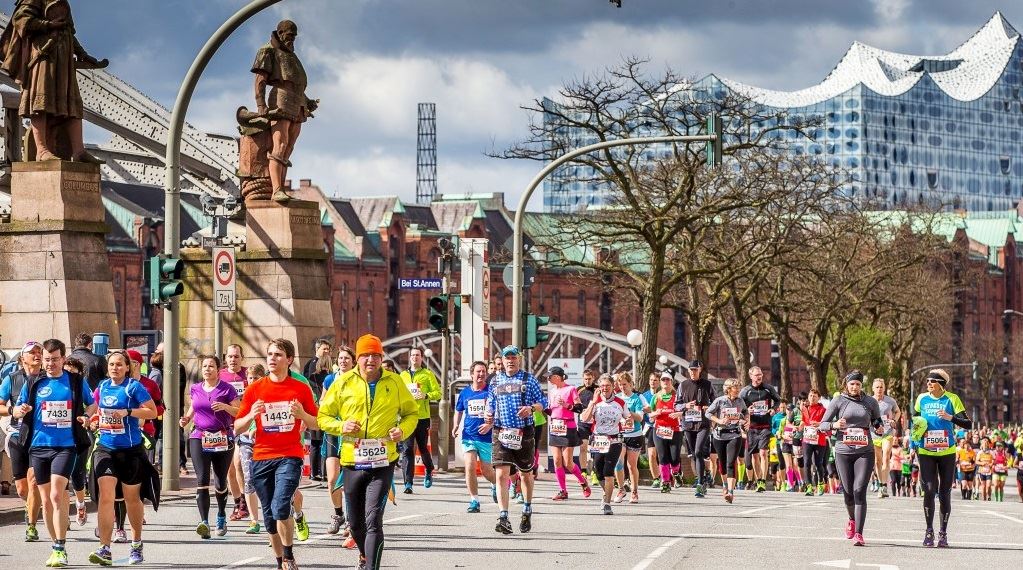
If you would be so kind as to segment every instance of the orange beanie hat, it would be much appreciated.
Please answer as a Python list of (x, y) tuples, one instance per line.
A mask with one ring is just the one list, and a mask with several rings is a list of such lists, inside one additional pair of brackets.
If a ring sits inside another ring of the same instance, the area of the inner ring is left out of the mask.
[(356, 358), (365, 354), (378, 354), (383, 355), (384, 353), (381, 340), (377, 337), (371, 334), (362, 335), (357, 341), (356, 346)]

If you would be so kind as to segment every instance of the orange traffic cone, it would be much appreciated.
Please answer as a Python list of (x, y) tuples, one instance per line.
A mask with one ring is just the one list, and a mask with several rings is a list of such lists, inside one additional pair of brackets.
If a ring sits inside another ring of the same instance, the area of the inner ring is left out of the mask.
[[(422, 460), (418, 446), (416, 446), (415, 463), (415, 472), (414, 470), (416, 476), (426, 476), (426, 471), (425, 466)], [(432, 457), (432, 444), (428, 439), (427, 447), (427, 451)]]

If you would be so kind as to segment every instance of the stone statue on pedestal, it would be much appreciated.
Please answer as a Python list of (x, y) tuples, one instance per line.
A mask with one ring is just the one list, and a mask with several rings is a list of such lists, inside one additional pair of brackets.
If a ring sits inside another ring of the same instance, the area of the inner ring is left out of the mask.
[(88, 54), (77, 40), (69, 2), (65, 0), (18, 0), (11, 20), (0, 39), (1, 68), (21, 86), (20, 115), (30, 119), (32, 136), (25, 157), (34, 156), (37, 161), (68, 159), (81, 162), (96, 163), (102, 162), (85, 151), (83, 137), (83, 102), (79, 91), (76, 70), (105, 68), (110, 63), (106, 59), (98, 60)]
[(298, 33), (297, 25), (289, 20), (282, 20), (271, 34), (270, 42), (258, 51), (251, 70), (255, 75), (255, 95), (257, 111), (253, 112), (244, 107), (238, 109), (237, 118), (241, 135), (239, 176), (242, 180), (242, 194), (245, 201), (272, 199), (279, 203), (287, 203), (291, 198), (284, 186), (290, 159), (303, 124), (317, 108), (319, 102), (306, 97), (307, 77), (301, 62), (293, 49)]

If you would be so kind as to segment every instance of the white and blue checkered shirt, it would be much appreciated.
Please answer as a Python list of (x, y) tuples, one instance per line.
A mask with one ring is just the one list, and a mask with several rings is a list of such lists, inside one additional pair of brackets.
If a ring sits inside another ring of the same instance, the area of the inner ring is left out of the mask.
[(494, 414), (494, 425), (499, 428), (520, 429), (534, 424), (532, 414), (523, 419), (518, 416), (518, 410), (523, 406), (531, 406), (538, 403), (545, 409), (548, 407), (547, 400), (536, 377), (520, 369), (515, 375), (510, 377), (503, 371), (497, 372), (489, 383), (486, 404), (487, 413)]

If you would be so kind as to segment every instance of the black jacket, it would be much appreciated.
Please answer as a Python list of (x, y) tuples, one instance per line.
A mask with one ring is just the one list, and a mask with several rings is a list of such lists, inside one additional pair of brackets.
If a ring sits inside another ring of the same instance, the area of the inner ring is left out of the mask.
[[(86, 414), (86, 407), (82, 390), (82, 376), (72, 373), (67, 373), (70, 381), (72, 394), (72, 431), (77, 453), (81, 454), (91, 447), (92, 442), (86, 428), (76, 419)], [(20, 430), (20, 439), (26, 449), (31, 445), (34, 428), (35, 415), (34, 411), (23, 418)], [(31, 406), (33, 410), (36, 408), (36, 385), (47, 376), (41, 374), (30, 380), (28, 387), (28, 399), (27, 404)]]
[(73, 349), (69, 356), (73, 357), (81, 361), (84, 365), (83, 374), (91, 389), (95, 390), (99, 383), (101, 381), (107, 377), (107, 368), (105, 359), (98, 356), (88, 349), (83, 347)]

